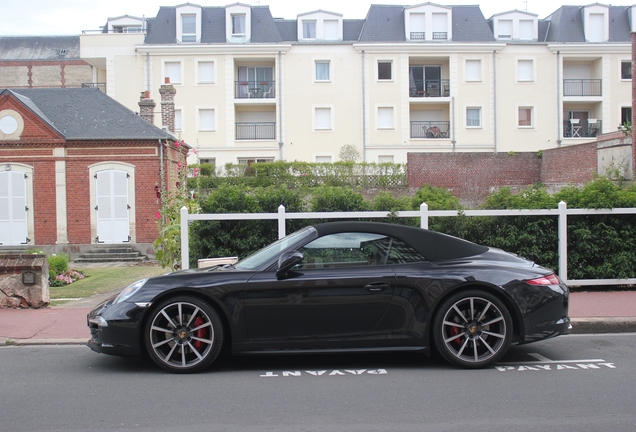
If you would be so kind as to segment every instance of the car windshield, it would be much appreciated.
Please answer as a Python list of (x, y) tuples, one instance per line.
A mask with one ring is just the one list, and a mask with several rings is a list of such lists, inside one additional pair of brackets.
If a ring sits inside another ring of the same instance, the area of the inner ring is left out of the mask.
[(306, 227), (272, 243), (251, 255), (243, 259), (236, 264), (235, 268), (239, 270), (255, 270), (259, 268), (265, 263), (277, 256), (283, 251), (287, 249), (292, 245), (297, 243), (304, 239), (308, 239), (314, 235), (316, 230), (312, 227)]

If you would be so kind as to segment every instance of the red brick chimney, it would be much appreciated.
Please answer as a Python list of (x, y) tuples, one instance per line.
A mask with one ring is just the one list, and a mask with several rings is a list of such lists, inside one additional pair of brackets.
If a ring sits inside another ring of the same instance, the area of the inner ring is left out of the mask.
[(162, 118), (162, 127), (165, 126), (169, 132), (175, 133), (175, 112), (174, 97), (176, 93), (176, 90), (172, 84), (170, 84), (170, 77), (165, 77), (165, 84), (160, 87), (159, 92), (161, 96)]
[(140, 110), (140, 116), (150, 123), (154, 125), (154, 111), (156, 104), (153, 99), (150, 98), (150, 91), (146, 91), (141, 93), (139, 104)]

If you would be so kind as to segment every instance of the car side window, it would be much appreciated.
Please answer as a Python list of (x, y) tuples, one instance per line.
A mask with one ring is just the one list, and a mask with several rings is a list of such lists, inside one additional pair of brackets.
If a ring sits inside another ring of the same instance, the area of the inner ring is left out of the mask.
[(348, 232), (328, 235), (318, 238), (298, 250), (304, 254), (304, 261), (294, 268), (300, 269), (345, 267), (386, 265), (389, 251), (393, 239), (384, 235), (369, 233)]
[(390, 264), (398, 264), (420, 262), (427, 261), (427, 259), (419, 252), (407, 244), (400, 240), (394, 239), (391, 245), (388, 256), (387, 263)]

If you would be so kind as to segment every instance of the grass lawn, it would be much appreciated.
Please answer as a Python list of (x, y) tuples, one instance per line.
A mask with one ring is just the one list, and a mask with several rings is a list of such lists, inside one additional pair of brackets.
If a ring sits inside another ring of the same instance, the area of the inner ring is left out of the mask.
[(131, 283), (143, 278), (161, 275), (169, 272), (169, 270), (158, 266), (131, 266), (127, 267), (123, 267), (75, 268), (76, 270), (80, 270), (88, 276), (69, 285), (61, 287), (50, 287), (50, 297), (52, 301), (56, 299), (65, 298), (84, 298), (95, 294), (102, 293), (124, 288)]

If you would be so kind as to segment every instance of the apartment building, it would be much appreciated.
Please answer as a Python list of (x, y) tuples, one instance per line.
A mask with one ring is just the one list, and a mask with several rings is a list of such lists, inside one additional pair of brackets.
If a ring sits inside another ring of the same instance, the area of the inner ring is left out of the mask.
[(93, 66), (93, 84), (106, 87), (106, 93), (132, 110), (139, 111), (140, 93), (159, 101), (158, 88), (168, 80), (176, 88), (174, 132), (197, 149), (200, 159), (218, 164), (281, 160), (328, 162), (338, 160), (341, 147), (353, 144), (364, 161), (405, 163), (409, 152), (512, 152), (535, 151), (588, 142), (600, 133), (612, 131), (631, 118), (631, 32), (636, 30), (636, 7), (601, 5), (563, 6), (544, 19), (525, 11), (506, 11), (485, 19), (478, 5), (450, 6), (433, 3), (399, 6), (371, 5), (364, 20), (347, 19), (338, 13), (319, 10), (302, 13), (292, 20), (273, 18), (268, 7), (238, 3), (222, 6), (204, 6), (190, 3), (161, 7), (153, 19), (125, 16), (109, 18), (102, 31), (80, 35), (81, 58)]

